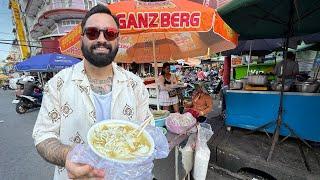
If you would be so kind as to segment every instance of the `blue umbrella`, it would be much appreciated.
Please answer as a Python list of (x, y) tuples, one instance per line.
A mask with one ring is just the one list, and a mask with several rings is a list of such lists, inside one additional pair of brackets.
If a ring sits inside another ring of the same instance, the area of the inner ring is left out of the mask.
[(15, 65), (16, 72), (17, 71), (40, 72), (49, 72), (58, 71), (71, 66), (79, 62), (80, 62), (80, 60), (66, 55), (55, 53), (50, 53), (48, 54), (44, 54), (33, 56), (26, 60)]

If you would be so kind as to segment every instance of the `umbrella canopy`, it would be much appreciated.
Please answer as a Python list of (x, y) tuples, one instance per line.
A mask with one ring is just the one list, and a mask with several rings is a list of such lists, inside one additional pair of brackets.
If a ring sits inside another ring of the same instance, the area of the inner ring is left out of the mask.
[[(234, 30), (240, 34), (240, 39), (253, 39), (276, 38), (286, 37), (289, 32), (288, 26), (292, 15), (292, 34), (289, 36), (297, 36), (319, 32), (320, 30), (320, 24), (316, 22), (320, 19), (320, 0), (271, 0), (234, 0), (217, 10), (221, 16)], [(292, 14), (290, 11), (292, 6), (294, 6)]]
[(16, 72), (17, 71), (40, 72), (49, 72), (58, 71), (71, 66), (76, 63), (80, 62), (80, 60), (72, 57), (61, 54), (55, 53), (50, 53), (48, 54), (43, 54), (30, 57), (32, 58), (26, 59), (26, 60), (15, 65)]
[[(116, 62), (127, 63), (149, 63), (155, 60), (160, 62), (198, 56), (206, 54), (209, 47), (211, 52), (220, 52), (226, 50), (235, 48), (237, 44), (237, 39), (238, 35), (224, 22), (214, 9), (202, 5), (188, 0), (177, 0), (153, 2), (132, 1), (123, 1), (108, 5), (112, 12), (118, 17), (120, 24), (120, 35), (119, 50), (116, 58)], [(79, 41), (82, 27), (78, 26), (64, 37), (60, 39), (60, 44), (62, 53), (74, 56), (81, 56), (80, 45)]]
[(275, 50), (281, 50), (284, 43), (283, 44), (283, 39), (258, 39), (254, 40), (240, 40), (238, 46), (234, 49), (223, 52), (222, 54), (226, 56), (229, 55), (235, 55), (250, 54), (250, 50), (251, 51), (251, 55), (256, 56), (260, 56), (268, 54)]
[[(118, 53), (117, 62), (129, 62), (133, 60), (140, 63), (146, 63), (154, 60), (152, 40), (155, 40), (155, 55), (156, 61), (165, 61), (198, 56), (205, 55), (210, 47), (210, 52), (218, 52), (235, 48), (237, 43), (237, 34), (224, 23), (214, 9), (202, 5), (188, 0), (172, 0), (152, 3), (148, 3), (136, 1), (124, 1), (107, 6), (116, 14), (120, 22), (120, 28), (126, 40), (126, 46), (123, 46), (123, 50)], [(156, 18), (156, 22), (146, 20), (149, 16), (149, 19)], [(144, 28), (145, 25), (150, 28)]]

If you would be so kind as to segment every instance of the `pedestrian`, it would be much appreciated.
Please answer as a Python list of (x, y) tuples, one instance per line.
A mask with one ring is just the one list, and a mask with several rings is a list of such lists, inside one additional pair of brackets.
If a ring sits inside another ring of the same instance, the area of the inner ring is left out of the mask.
[(174, 86), (172, 85), (177, 85), (177, 81), (178, 83), (176, 76), (170, 72), (170, 64), (168, 63), (164, 63), (162, 69), (161, 75), (159, 78), (160, 91), (159, 94), (159, 105), (163, 106), (163, 109), (168, 110), (170, 106), (174, 106), (173, 107), (174, 112), (179, 112), (179, 104), (178, 106), (179, 101), (178, 96), (178, 91), (172, 87)]
[(198, 81), (203, 81), (206, 77), (206, 76), (203, 70), (201, 69), (203, 68), (199, 68), (197, 74)]
[(127, 71), (113, 63), (119, 47), (119, 23), (117, 19), (106, 6), (99, 4), (87, 12), (81, 24), (82, 29), (81, 40), (81, 49), (84, 57), (83, 61), (69, 68), (63, 70), (50, 79), (44, 89), (44, 95), (42, 104), (33, 132), (33, 136), (38, 153), (47, 161), (52, 164), (56, 165), (55, 170), (54, 179), (81, 179), (96, 178), (103, 179), (105, 173), (103, 170), (95, 169), (89, 165), (73, 163), (67, 157), (72, 148), (78, 144), (85, 144), (88, 130), (95, 122), (103, 120), (111, 119), (134, 120), (143, 121), (152, 115), (149, 109), (149, 94), (141, 79), (132, 73)]

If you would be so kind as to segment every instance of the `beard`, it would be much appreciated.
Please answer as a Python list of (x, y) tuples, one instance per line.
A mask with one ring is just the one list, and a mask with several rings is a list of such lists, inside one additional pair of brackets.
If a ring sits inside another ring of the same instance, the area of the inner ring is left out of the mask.
[[(93, 65), (97, 67), (103, 67), (107, 66), (113, 62), (118, 51), (118, 47), (117, 45), (114, 49), (110, 44), (105, 43), (101, 44), (101, 43), (93, 45), (90, 47), (87, 46), (82, 43), (81, 48), (83, 55), (88, 62)], [(109, 52), (107, 53), (94, 53), (93, 50), (100, 47), (103, 47), (109, 50)]]

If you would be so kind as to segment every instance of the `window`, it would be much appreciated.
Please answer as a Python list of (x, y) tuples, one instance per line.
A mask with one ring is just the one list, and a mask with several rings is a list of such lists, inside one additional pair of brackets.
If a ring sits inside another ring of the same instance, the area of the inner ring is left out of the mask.
[(90, 9), (94, 6), (94, 4), (93, 0), (84, 0), (85, 9), (89, 10)]
[(74, 26), (82, 22), (80, 21), (82, 20), (75, 19), (71, 19), (73, 20), (62, 20), (61, 25), (64, 26)]

